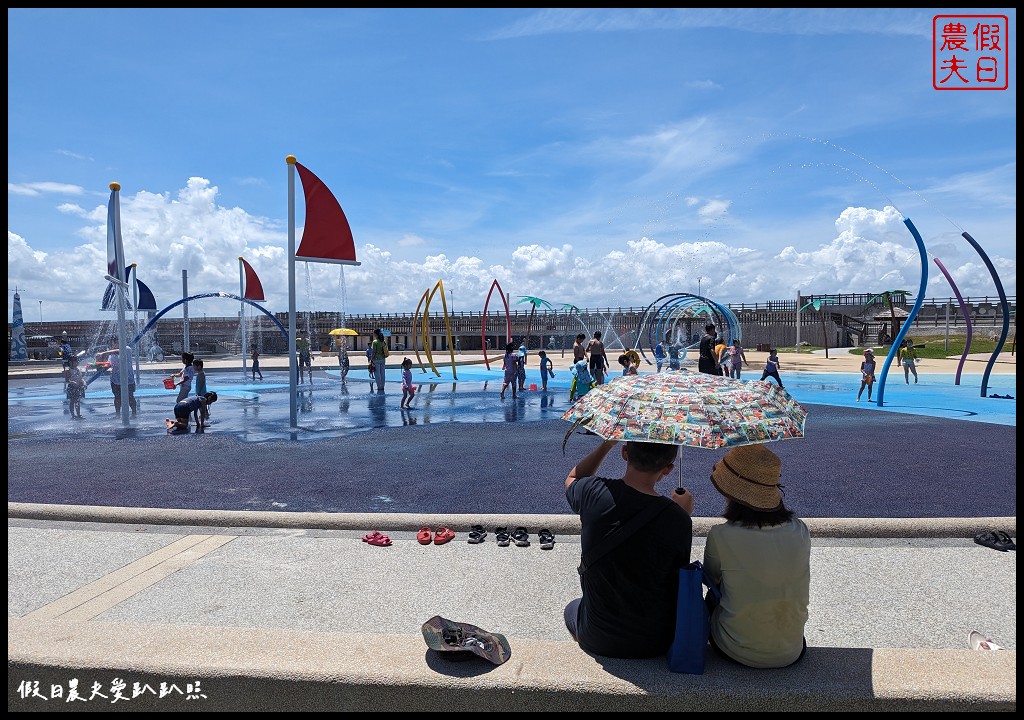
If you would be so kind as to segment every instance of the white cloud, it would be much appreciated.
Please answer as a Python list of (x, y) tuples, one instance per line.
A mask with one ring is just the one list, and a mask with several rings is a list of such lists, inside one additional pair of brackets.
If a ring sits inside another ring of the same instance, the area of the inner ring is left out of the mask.
[(396, 243), (397, 247), (407, 248), (416, 247), (422, 245), (426, 242), (422, 237), (411, 234), (404, 234)]
[[(665, 293), (696, 292), (700, 276), (702, 292), (725, 304), (792, 298), (798, 289), (805, 293), (874, 292), (899, 288), (917, 292), (922, 261), (897, 209), (847, 207), (835, 220), (835, 236), (817, 245), (776, 245), (738, 239), (666, 242), (650, 237), (626, 238), (610, 251), (593, 252), (584, 239), (552, 245), (533, 242), (453, 258), (442, 253), (401, 260), (379, 244), (357, 245), (358, 267), (298, 262), (296, 271), (297, 309), (354, 313), (375, 312), (413, 312), (426, 292), (433, 291), (440, 280), (458, 310), (480, 310), (494, 279), (514, 301), (523, 296), (539, 297), (559, 306), (565, 302), (581, 307), (644, 307)], [(126, 262), (138, 264), (138, 277), (152, 289), (161, 309), (182, 298), (182, 269), (187, 271), (189, 294), (239, 291), (238, 256), (252, 264), (267, 294), (266, 308), (272, 312), (287, 311), (287, 229), (270, 220), (218, 204), (218, 188), (202, 177), (192, 177), (176, 194), (143, 192), (121, 196), (121, 216)], [(44, 299), (47, 318), (90, 319), (109, 316), (97, 310), (106, 284), (106, 202), (87, 208), (67, 203), (62, 211), (83, 218), (79, 246), (48, 253), (33, 249), (31, 240), (8, 230), (8, 285), (22, 289), (23, 302)], [(929, 251), (939, 253), (964, 295), (996, 295), (985, 265), (964, 241), (945, 227), (930, 239)], [(994, 258), (1007, 293), (1015, 295), (1016, 258)], [(944, 277), (932, 265), (927, 296), (946, 297), (952, 293)], [(684, 201), (707, 215), (722, 214), (729, 203), (688, 198)], [(204, 300), (209, 315), (224, 316), (238, 312), (235, 301)], [(786, 237), (799, 237), (787, 229)]]
[(762, 34), (811, 35), (863, 33), (885, 35), (913, 35), (929, 37), (930, 15), (921, 11), (826, 8), (798, 9), (727, 8), (722, 9), (556, 9), (546, 8), (490, 34), (493, 39), (503, 39), (559, 33), (585, 33), (714, 28), (729, 29)]
[(73, 195), (83, 195), (87, 192), (81, 186), (64, 183), (50, 182), (38, 182), (17, 184), (8, 182), (8, 186), (9, 194), (28, 196), (38, 196), (50, 194)]

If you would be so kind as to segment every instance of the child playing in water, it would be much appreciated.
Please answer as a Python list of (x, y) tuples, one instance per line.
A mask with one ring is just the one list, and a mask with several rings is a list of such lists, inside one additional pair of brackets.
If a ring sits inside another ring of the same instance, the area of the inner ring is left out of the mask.
[[(204, 367), (204, 361), (198, 358), (193, 361), (192, 365), (195, 375), (194, 379), (195, 391), (196, 396), (205, 396), (208, 392)], [(209, 417), (209, 410), (207, 407), (207, 416)]]
[(871, 348), (863, 350), (864, 358), (860, 368), (862, 375), (862, 379), (856, 400), (860, 402), (863, 391), (867, 388), (867, 398), (870, 403), (876, 365), (876, 361), (873, 351)]
[(638, 375), (637, 367), (633, 364), (632, 360), (628, 354), (621, 354), (618, 359), (619, 364), (623, 366), (622, 376), (634, 375)]
[(203, 396), (191, 396), (175, 404), (174, 410), (175, 420), (165, 419), (166, 428), (169, 433), (178, 434), (189, 432), (189, 417), (194, 416), (198, 428), (205, 427), (205, 422), (208, 412), (208, 406), (217, 400), (217, 395), (212, 391)]
[(195, 358), (191, 353), (184, 352), (181, 356), (181, 360), (183, 364), (183, 369), (172, 375), (172, 378), (176, 377), (180, 380), (175, 383), (178, 389), (177, 401), (181, 401), (187, 398), (191, 393), (192, 382), (195, 372), (193, 365)]
[(784, 387), (778, 372), (779, 365), (780, 365), (776, 349), (770, 349), (769, 353), (762, 376), (759, 380), (763, 381), (770, 377), (774, 378), (778, 384), (780, 388)]
[(412, 361), (408, 358), (404, 358), (401, 364), (402, 388), (402, 400), (400, 406), (402, 408), (411, 408), (411, 402), (415, 394), (411, 369), (412, 367)]
[(538, 354), (540, 365), (540, 371), (542, 383), (542, 390), (548, 390), (548, 377), (554, 377), (553, 366), (553, 362), (547, 356), (547, 352), (541, 349)]
[(73, 419), (82, 419), (81, 408), (81, 400), (85, 394), (87, 386), (83, 375), (78, 365), (78, 356), (71, 355), (67, 357), (68, 367), (64, 372), (65, 388), (72, 420)]
[(593, 378), (589, 370), (586, 359), (575, 362), (570, 372), (575, 376), (570, 389), (570, 402), (582, 397), (593, 387)]
[(513, 400), (517, 397), (519, 360), (514, 343), (508, 343), (504, 357), (502, 366), (503, 372), (503, 383), (500, 394), (500, 398), (504, 399), (506, 390), (511, 384)]

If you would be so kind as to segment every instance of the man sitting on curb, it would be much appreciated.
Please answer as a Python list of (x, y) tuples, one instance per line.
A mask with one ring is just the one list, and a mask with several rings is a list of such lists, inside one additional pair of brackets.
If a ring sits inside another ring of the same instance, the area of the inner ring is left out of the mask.
[[(608, 657), (643, 658), (664, 655), (672, 643), (676, 618), (679, 569), (691, 563), (693, 495), (685, 490), (663, 497), (654, 486), (673, 470), (677, 449), (674, 445), (631, 441), (621, 446), (621, 455), (626, 464), (626, 475), (619, 480), (595, 476), (607, 453), (616, 445), (616, 441), (605, 441), (575, 465), (566, 478), (566, 496), (573, 511), (581, 515), (582, 562), (580, 568), (582, 597), (567, 604), (563, 615), (568, 630), (585, 651)], [(646, 518), (638, 528), (632, 525), (631, 532), (609, 550), (602, 550), (606, 537), (618, 535), (641, 512)]]

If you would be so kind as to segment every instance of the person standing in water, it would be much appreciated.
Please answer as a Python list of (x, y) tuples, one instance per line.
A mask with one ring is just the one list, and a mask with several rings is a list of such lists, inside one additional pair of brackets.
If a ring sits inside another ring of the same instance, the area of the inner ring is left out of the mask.
[(864, 350), (864, 359), (861, 364), (860, 368), (862, 375), (860, 387), (856, 399), (859, 402), (866, 387), (867, 391), (867, 399), (870, 403), (876, 367), (876, 362), (873, 350), (869, 348)]
[(341, 376), (341, 380), (343, 385), (347, 384), (347, 377), (350, 367), (350, 363), (348, 355), (348, 343), (347, 338), (339, 336), (337, 340), (338, 348), (338, 360)]
[(260, 367), (259, 360), (260, 352), (254, 347), (251, 352), (252, 364), (252, 378), (255, 383), (256, 379), (256, 375), (258, 374), (261, 381), (264, 379)]

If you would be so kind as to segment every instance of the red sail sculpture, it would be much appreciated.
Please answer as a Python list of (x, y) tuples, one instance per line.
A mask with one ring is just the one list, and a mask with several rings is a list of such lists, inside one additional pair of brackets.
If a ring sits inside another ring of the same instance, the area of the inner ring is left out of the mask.
[(346, 217), (338, 201), (328, 187), (313, 173), (296, 161), (296, 166), (304, 190), (306, 212), (302, 238), (295, 255), (296, 260), (327, 262), (357, 265), (353, 235)]
[(248, 300), (259, 301), (265, 301), (264, 291), (261, 283), (257, 275), (254, 270), (248, 262), (242, 258), (239, 258), (243, 266), (245, 278), (245, 289), (244, 298)]

